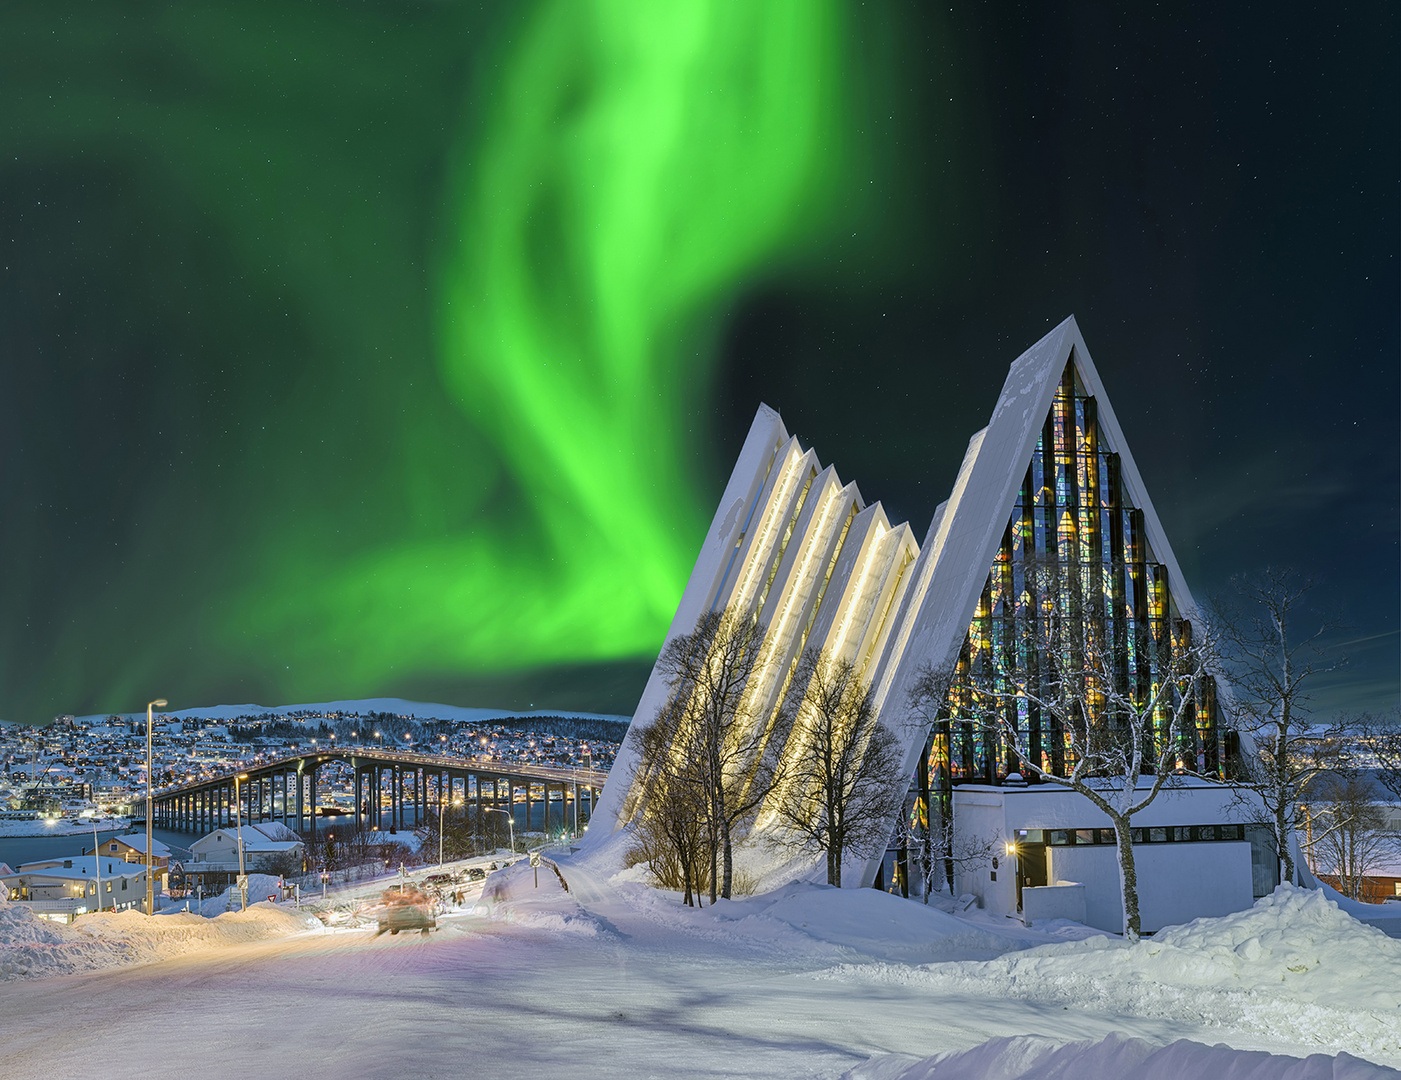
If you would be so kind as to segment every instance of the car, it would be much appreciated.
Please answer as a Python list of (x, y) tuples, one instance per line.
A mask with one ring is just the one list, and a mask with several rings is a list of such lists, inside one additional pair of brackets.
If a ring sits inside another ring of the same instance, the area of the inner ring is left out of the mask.
[(402, 930), (419, 930), (424, 937), (437, 926), (435, 917), (428, 908), (417, 903), (390, 903), (381, 909), (378, 915), (378, 927), (375, 937), (388, 931), (391, 935), (396, 935)]

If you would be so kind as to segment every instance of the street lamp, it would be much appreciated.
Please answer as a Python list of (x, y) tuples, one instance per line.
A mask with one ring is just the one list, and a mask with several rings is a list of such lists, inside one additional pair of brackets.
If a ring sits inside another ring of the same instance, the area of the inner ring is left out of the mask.
[(512, 811), (500, 808), (486, 807), (483, 812), (495, 812), (502, 813), (507, 815), (510, 834), (510, 845), (512, 853), (515, 854), (514, 841), (514, 816)]
[(145, 854), (146, 876), (146, 908), (148, 916), (154, 914), (153, 849), (153, 744), (152, 740), (153, 708), (157, 706), (164, 708), (169, 703), (164, 699), (157, 699), (147, 703), (148, 720), (146, 729), (147, 741), (147, 799), (145, 811), (146, 821), (146, 847)]
[(241, 903), (241, 910), (246, 910), (247, 904), (247, 883), (244, 865), (244, 850), (241, 829), (241, 812), (240, 781), (248, 779), (248, 774), (235, 774), (235, 803), (237, 827), (237, 839)]
[(444, 864), (444, 859), (443, 838), (445, 830), (444, 813), (444, 808), (447, 804), (450, 801), (452, 805), (460, 805), (460, 800), (455, 798), (448, 801), (440, 790), (440, 812), (438, 822), (439, 844), (439, 867), (442, 871)]
[(92, 818), (94, 841), (94, 865), (96, 877), (96, 911), (100, 913), (102, 909), (101, 902), (101, 884), (99, 856), (99, 844), (97, 826), (97, 817)]

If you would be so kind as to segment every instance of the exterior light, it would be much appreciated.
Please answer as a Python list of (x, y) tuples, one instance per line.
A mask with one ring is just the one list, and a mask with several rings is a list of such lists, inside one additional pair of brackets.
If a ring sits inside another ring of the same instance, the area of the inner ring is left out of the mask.
[(235, 774), (235, 807), (237, 818), (237, 839), (240, 885), (241, 910), (247, 910), (247, 888), (244, 864), (244, 851), (241, 828), (241, 810), (240, 781), (248, 779), (248, 775), (245, 773)]

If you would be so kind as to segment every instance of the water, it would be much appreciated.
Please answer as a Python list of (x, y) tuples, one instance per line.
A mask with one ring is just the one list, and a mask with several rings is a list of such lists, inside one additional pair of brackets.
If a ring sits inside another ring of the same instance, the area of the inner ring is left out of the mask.
[[(0, 837), (0, 861), (15, 869), (21, 863), (56, 857), (65, 858), (78, 855), (85, 849), (91, 849), (93, 842), (92, 832), (52, 837), (39, 836), (17, 837)], [(198, 838), (198, 834), (159, 828), (153, 828), (153, 838), (171, 847), (173, 855), (178, 858), (182, 856), (192, 842)], [(98, 831), (99, 843), (111, 837), (128, 835), (134, 831), (144, 839), (144, 827), (139, 826), (134, 830)]]
[[(0, 837), (0, 862), (14, 868), (22, 863), (57, 857), (65, 858), (79, 855), (83, 850), (92, 848), (92, 832), (62, 836)], [(201, 836), (199, 832), (186, 832), (157, 827), (153, 831), (153, 837), (171, 847), (174, 859), (187, 860), (189, 845)], [(515, 829), (518, 837), (528, 830), (541, 831), (544, 825), (544, 807), (538, 799), (532, 804), (529, 827), (526, 822), (525, 803), (517, 803), (514, 808)], [(99, 841), (135, 832), (144, 838), (144, 826), (138, 825), (134, 829), (114, 831), (98, 830)], [(551, 804), (550, 823), (552, 829), (557, 830), (561, 827), (560, 803), (556, 801)], [(339, 819), (332, 818), (318, 820), (318, 835), (323, 836), (329, 830), (334, 830)], [(579, 808), (580, 827), (588, 821), (588, 805), (585, 801)], [(568, 826), (572, 829), (574, 819), (572, 804), (567, 814)]]

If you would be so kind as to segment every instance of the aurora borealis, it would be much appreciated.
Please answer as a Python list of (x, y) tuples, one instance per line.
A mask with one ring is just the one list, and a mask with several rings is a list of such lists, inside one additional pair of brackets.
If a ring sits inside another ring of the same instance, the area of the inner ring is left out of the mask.
[[(737, 442), (760, 399), (920, 535), (1015, 354), (1071, 310), (1078, 316), (1194, 590), (1209, 592), (1263, 551), (1320, 575), (1367, 640), (1353, 669), (1368, 708), (1396, 693), (1396, 469), (1377, 454), (1396, 434), (1395, 294), (1394, 203), (1379, 203), (1396, 138), (1378, 141), (1389, 107), (1365, 70), (1394, 70), (1386, 11), (1311, 36), (1227, 16), (1114, 22), (1081, 5), (1050, 6), (1031, 17), (820, 0), (543, 1), (514, 7), (418, 3), (152, 4), (56, 16), (49, 4), (14, 5), (0, 15), (0, 177), (3, 565), (0, 599), (0, 718), (42, 722), (56, 713), (134, 709), (156, 693), (179, 704), (298, 701), (392, 693), (466, 703), (629, 711), (670, 619)], [(1379, 594), (1360, 566), (1388, 566)], [(1319, 147), (1308, 165), (1289, 146)]]

